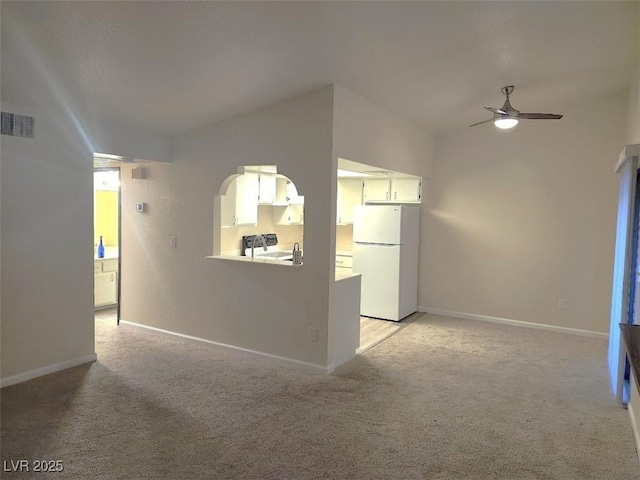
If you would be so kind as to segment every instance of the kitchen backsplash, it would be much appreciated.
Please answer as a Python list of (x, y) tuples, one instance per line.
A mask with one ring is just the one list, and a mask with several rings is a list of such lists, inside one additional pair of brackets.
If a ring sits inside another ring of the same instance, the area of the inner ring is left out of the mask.
[(273, 231), (277, 234), (279, 247), (282, 249), (288, 250), (293, 248), (294, 243), (298, 242), (303, 249), (303, 233), (304, 225), (292, 225), (288, 226), (278, 225), (274, 225)]
[(241, 239), (243, 235), (250, 235), (260, 233), (277, 233), (279, 246), (283, 249), (291, 249), (296, 241), (302, 244), (304, 225), (275, 225), (272, 221), (272, 206), (268, 205), (258, 205), (258, 226), (245, 226), (227, 227), (221, 229), (221, 251), (237, 250), (241, 248)]
[(336, 250), (345, 251), (352, 251), (353, 231), (353, 225), (336, 225)]

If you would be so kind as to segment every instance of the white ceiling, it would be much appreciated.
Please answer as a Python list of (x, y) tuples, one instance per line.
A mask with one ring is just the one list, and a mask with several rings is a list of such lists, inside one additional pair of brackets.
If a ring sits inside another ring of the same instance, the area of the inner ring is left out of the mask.
[[(464, 2), (160, 2), (2, 2), (2, 58), (26, 41), (53, 81), (80, 96), (81, 101), (105, 115), (146, 130), (172, 134), (255, 109), (335, 82), (380, 106), (436, 132), (461, 127), (490, 117), (482, 106), (502, 106), (501, 86), (517, 85), (511, 103), (520, 110), (562, 113), (561, 106), (628, 88), (638, 61), (638, 2), (490, 2), (486, 1)], [(3, 67), (2, 98), (22, 101), (19, 91), (8, 81)]]

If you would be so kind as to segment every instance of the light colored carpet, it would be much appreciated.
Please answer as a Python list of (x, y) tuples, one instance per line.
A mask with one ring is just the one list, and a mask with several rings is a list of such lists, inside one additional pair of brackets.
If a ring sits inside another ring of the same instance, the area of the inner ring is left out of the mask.
[(341, 368), (334, 375), (311, 375), (258, 358), (141, 329), (97, 321), (98, 362), (2, 389), (2, 459), (60, 459), (66, 468), (62, 475), (3, 474), (2, 478), (147, 479), (509, 479), (625, 480), (640, 479), (640, 472), (627, 411), (617, 404), (609, 391), (606, 369), (606, 344), (603, 340), (426, 315)]

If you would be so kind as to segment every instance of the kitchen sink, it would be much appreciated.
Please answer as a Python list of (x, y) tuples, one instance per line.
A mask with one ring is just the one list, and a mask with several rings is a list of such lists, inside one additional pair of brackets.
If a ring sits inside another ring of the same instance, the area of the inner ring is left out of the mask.
[(292, 253), (290, 252), (278, 251), (274, 251), (270, 252), (260, 252), (259, 256), (257, 251), (254, 256), (258, 257), (262, 257), (278, 259), (287, 260), (292, 258)]

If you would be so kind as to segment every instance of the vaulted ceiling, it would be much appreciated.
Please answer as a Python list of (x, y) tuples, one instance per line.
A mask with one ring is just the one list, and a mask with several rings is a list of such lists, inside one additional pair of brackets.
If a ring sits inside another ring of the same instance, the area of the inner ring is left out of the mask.
[[(153, 132), (173, 134), (249, 111), (334, 82), (394, 113), (436, 132), (457, 128), (488, 118), (483, 106), (502, 106), (501, 86), (517, 85), (511, 102), (522, 111), (559, 111), (563, 105), (629, 88), (638, 60), (638, 2), (562, 2), (542, 1), (498, 2), (481, 1), (405, 2), (163, 2), (18, 2), (2, 1), (2, 59), (23, 55), (28, 50), (31, 62), (38, 62), (53, 84), (79, 97), (85, 104), (111, 118)], [(6, 74), (2, 61), (2, 98), (29, 103), (11, 76)]]

